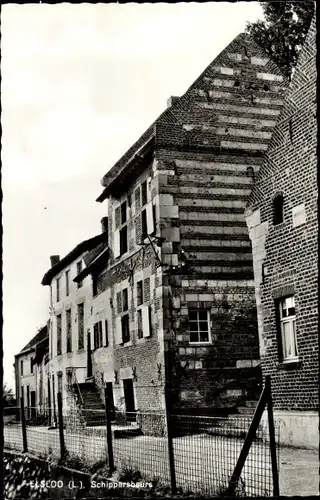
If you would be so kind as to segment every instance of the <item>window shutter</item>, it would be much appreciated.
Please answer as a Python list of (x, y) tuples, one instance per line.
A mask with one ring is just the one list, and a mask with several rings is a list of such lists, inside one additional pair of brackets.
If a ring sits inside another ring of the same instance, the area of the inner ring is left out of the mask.
[(121, 292), (117, 292), (117, 312), (118, 314), (122, 312), (122, 299)]
[(135, 209), (136, 211), (140, 209), (141, 208), (140, 193), (140, 185), (135, 191)]
[(114, 233), (114, 258), (116, 258), (120, 256), (120, 232), (118, 228)]
[(154, 233), (154, 224), (153, 207), (152, 202), (149, 202), (147, 206), (147, 230), (149, 235)]
[(119, 228), (120, 224), (121, 210), (121, 206), (120, 206), (115, 209), (115, 227), (116, 229)]
[(142, 323), (143, 333), (143, 337), (149, 337), (150, 335), (150, 315), (149, 317), (150, 311), (148, 306), (143, 306), (142, 309)]
[(109, 321), (105, 320), (105, 347), (109, 346), (108, 345), (108, 322)]
[(142, 231), (141, 214), (139, 216), (135, 218), (135, 227), (136, 243), (139, 244), (141, 243)]
[(116, 319), (116, 327), (115, 338), (115, 342), (117, 345), (122, 344), (122, 331), (121, 316), (117, 316)]
[(150, 278), (145, 278), (143, 284), (143, 302), (151, 301), (150, 300)]

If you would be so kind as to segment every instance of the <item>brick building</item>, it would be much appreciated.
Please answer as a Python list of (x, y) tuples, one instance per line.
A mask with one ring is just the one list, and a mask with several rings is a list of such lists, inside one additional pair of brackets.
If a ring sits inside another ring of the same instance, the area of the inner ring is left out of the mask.
[(271, 376), (276, 419), (281, 422), (281, 439), (284, 443), (302, 446), (318, 447), (318, 394), (319, 388), (318, 351), (318, 275), (317, 238), (318, 233), (317, 210), (317, 175), (316, 136), (317, 132), (316, 115), (316, 28), (314, 19), (301, 52), (285, 101), (262, 165), (257, 175), (249, 201), (246, 218), (253, 249), (254, 276), (258, 318), (260, 351), (263, 373)]
[(86, 275), (75, 283), (74, 278), (80, 275), (87, 265), (99, 262), (106, 257), (108, 251), (106, 227), (102, 218), (102, 233), (79, 244), (70, 252), (62, 258), (57, 255), (51, 257), (51, 267), (43, 277), (42, 284), (50, 287), (50, 293), (49, 350), (49, 368), (50, 378), (48, 382), (51, 405), (53, 409), (52, 418), (57, 416), (57, 392), (61, 392), (65, 409), (74, 408), (74, 388), (84, 388), (88, 382), (90, 388), (94, 393), (93, 380), (93, 371), (96, 361), (101, 359), (101, 365), (106, 371), (112, 362), (109, 352), (105, 352), (108, 341), (107, 321), (109, 302), (104, 294), (96, 304), (95, 299), (95, 282), (91, 275)]
[(138, 140), (102, 179), (103, 191), (96, 201), (108, 203), (108, 219), (109, 249), (108, 260), (103, 269), (88, 269), (96, 281), (98, 295), (110, 291), (111, 316), (109, 322), (109, 331), (114, 340), (113, 359), (114, 366), (113, 391), (117, 405), (123, 398), (128, 409), (159, 409), (164, 407), (164, 382), (170, 383), (172, 400), (178, 409), (231, 407), (253, 397), (259, 381), (260, 369), (251, 247), (244, 215), (253, 180), (258, 172), (282, 107), (287, 83), (280, 71), (246, 35), (241, 34), (226, 47), (181, 97), (169, 98), (168, 107)]
[(15, 371), (16, 401), (19, 406), (22, 397), (24, 406), (30, 408), (25, 415), (31, 417), (36, 411), (40, 411), (48, 402), (48, 394), (46, 382), (47, 380), (46, 376), (48, 359), (47, 355), (48, 341), (48, 329), (46, 324), (37, 333), (19, 353), (15, 355), (15, 360), (14, 367)]

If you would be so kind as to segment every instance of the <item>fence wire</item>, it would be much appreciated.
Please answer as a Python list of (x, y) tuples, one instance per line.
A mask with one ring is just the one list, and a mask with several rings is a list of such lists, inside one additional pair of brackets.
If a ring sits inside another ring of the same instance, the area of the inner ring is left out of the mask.
[[(225, 492), (238, 459), (251, 422), (250, 416), (240, 415), (225, 417), (197, 416), (173, 414), (170, 418), (169, 431), (172, 441), (174, 465), (177, 487), (185, 492), (191, 492), (207, 496), (221, 495)], [(112, 411), (111, 430), (114, 464), (118, 472), (125, 476), (135, 472), (140, 474), (143, 479), (155, 482), (159, 485), (170, 485), (170, 466), (168, 448), (168, 428), (165, 412), (151, 411), (126, 412)], [(64, 443), (68, 458), (75, 469), (99, 465), (108, 467), (108, 451), (106, 414), (104, 409), (84, 410), (65, 408), (62, 413)], [(260, 424), (246, 460), (236, 491), (236, 496), (273, 496), (273, 485), (268, 426), (264, 427)], [(61, 459), (61, 446), (58, 417), (54, 408), (39, 409), (29, 408), (24, 410), (26, 426), (27, 448), (30, 453), (43, 457), (57, 459)], [(4, 442), (6, 447), (23, 452), (23, 432), (19, 407), (10, 410), (5, 409)], [(279, 460), (279, 427), (276, 426), (277, 455)]]

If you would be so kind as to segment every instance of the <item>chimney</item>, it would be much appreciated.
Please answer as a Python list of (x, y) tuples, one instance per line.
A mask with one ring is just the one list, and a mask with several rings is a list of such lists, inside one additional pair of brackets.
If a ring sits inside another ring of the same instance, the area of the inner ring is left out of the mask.
[(179, 97), (175, 96), (170, 96), (168, 100), (167, 101), (167, 108), (169, 108), (175, 104), (176, 104), (176, 103), (179, 99)]
[(52, 255), (51, 257), (50, 255), (51, 267), (54, 267), (60, 260), (60, 256), (58, 255)]
[(101, 227), (102, 233), (106, 233), (108, 236), (108, 217), (106, 216), (101, 219)]

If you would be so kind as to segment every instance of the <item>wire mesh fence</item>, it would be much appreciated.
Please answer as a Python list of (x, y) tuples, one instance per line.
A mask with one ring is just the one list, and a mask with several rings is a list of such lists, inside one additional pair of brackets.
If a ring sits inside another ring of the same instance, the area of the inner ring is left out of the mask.
[[(242, 415), (230, 415), (226, 417), (196, 416), (173, 414), (169, 418), (164, 412), (154, 411), (122, 412), (113, 410), (109, 413), (102, 409), (85, 410), (74, 408), (63, 408), (56, 416), (54, 408), (44, 409), (29, 408), (24, 410), (25, 419), (21, 419), (21, 412), (17, 407), (14, 418), (4, 426), (4, 437), (5, 447), (25, 452), (23, 433), (25, 427), (27, 450), (33, 454), (46, 458), (51, 457), (58, 460), (66, 456), (72, 461), (75, 468), (90, 467), (99, 463), (110, 466), (110, 446), (114, 468), (121, 474), (138, 471), (145, 480), (153, 481), (160, 485), (172, 485), (172, 468), (174, 469), (177, 488), (184, 491), (209, 496), (220, 496), (226, 491), (239, 457), (252, 420), (250, 416)], [(260, 423), (245, 461), (235, 493), (236, 496), (273, 496), (272, 466), (269, 442), (270, 438), (268, 426), (264, 426)], [(279, 451), (279, 426), (275, 430), (277, 447)], [(169, 447), (172, 447), (173, 463), (170, 459)]]

